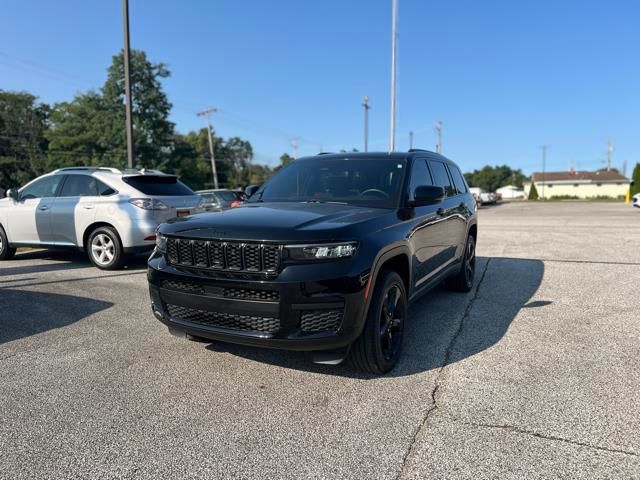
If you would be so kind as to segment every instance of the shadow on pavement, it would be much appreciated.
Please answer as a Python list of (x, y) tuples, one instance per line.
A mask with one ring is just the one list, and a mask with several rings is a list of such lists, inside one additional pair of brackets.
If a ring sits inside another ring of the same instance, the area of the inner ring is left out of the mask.
[[(396, 367), (388, 376), (405, 376), (439, 368), (465, 359), (487, 349), (500, 341), (521, 308), (542, 307), (552, 302), (542, 301), (528, 303), (541, 284), (544, 272), (544, 263), (538, 260), (503, 258), (479, 258), (476, 284), (483, 277), (482, 281), (477, 290), (467, 294), (454, 293), (443, 287), (437, 287), (410, 307), (409, 316), (405, 338), (403, 357)], [(283, 367), (324, 374), (366, 379), (377, 377), (358, 373), (346, 362), (336, 367), (312, 364), (310, 354), (255, 348), (217, 342), (207, 346), (209, 350), (228, 353), (253, 360)], [(483, 265), (487, 265), (487, 270), (483, 276)]]
[[(93, 267), (93, 265), (87, 257), (85, 253), (75, 250), (27, 250), (29, 251), (17, 253), (14, 259), (9, 267), (3, 266), (7, 262), (0, 263), (0, 277), (12, 275), (17, 275), (41, 273), (66, 270), (79, 269)], [(124, 268), (133, 270), (146, 269), (148, 255), (136, 255), (127, 257), (126, 263)], [(20, 261), (26, 260), (46, 260), (46, 262), (35, 264), (32, 261), (30, 264), (20, 265)]]
[(0, 293), (0, 344), (72, 324), (84, 318), (111, 307), (113, 303), (77, 296), (20, 290), (3, 289)]

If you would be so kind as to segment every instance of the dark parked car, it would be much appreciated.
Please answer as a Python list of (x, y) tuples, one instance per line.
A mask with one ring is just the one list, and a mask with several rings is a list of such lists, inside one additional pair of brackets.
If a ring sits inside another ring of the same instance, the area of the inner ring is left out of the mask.
[(325, 154), (296, 160), (267, 182), (242, 206), (215, 214), (202, 214), (176, 219), (159, 226), (156, 249), (149, 260), (148, 275), (153, 313), (174, 333), (189, 338), (203, 338), (249, 345), (315, 352), (314, 360), (321, 363), (338, 363), (349, 356), (355, 367), (368, 372), (385, 373), (393, 367), (401, 354), (408, 304), (444, 280), (454, 290), (467, 292), (473, 288), (477, 231), (476, 206), (458, 167), (446, 158), (433, 152), (412, 150), (407, 153), (363, 153)]
[(196, 191), (203, 199), (200, 208), (206, 211), (219, 211), (235, 207), (244, 201), (244, 197), (242, 193), (227, 189), (213, 189), (209, 190), (204, 190)]

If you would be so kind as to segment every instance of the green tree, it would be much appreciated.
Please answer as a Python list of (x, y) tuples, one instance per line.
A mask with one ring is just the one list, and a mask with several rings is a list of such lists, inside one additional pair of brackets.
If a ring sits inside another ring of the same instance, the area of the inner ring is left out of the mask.
[(492, 167), (487, 165), (480, 170), (476, 170), (463, 174), (470, 186), (483, 188), (488, 191), (492, 192), (503, 186), (512, 185), (522, 188), (524, 182), (527, 178), (519, 169), (515, 170), (506, 165)]
[[(119, 167), (126, 167), (126, 153), (124, 95), (124, 75), (123, 52), (113, 57), (106, 81), (100, 92), (90, 92), (78, 95), (70, 102), (64, 102), (55, 106), (51, 116), (51, 128), (47, 135), (50, 142), (50, 159), (53, 166), (96, 164)], [(150, 63), (144, 51), (133, 50), (131, 57), (132, 113), (134, 136), (135, 166), (139, 168), (163, 168), (170, 159), (169, 154), (172, 146), (174, 125), (168, 120), (171, 104), (162, 88), (161, 80), (171, 74), (163, 63)]]
[(48, 144), (44, 134), (48, 126), (49, 106), (38, 102), (36, 97), (26, 92), (12, 92), (0, 90), (0, 186), (4, 189), (13, 188), (23, 184), (46, 171), (46, 155)]
[(640, 163), (637, 163), (633, 171), (632, 176), (631, 194), (632, 196), (638, 193), (640, 193)]
[(283, 167), (295, 160), (292, 156), (287, 153), (283, 153), (280, 157), (281, 166), (283, 166)]
[(530, 191), (529, 190), (528, 200), (538, 200), (539, 198), (539, 196), (534, 182), (532, 180)]

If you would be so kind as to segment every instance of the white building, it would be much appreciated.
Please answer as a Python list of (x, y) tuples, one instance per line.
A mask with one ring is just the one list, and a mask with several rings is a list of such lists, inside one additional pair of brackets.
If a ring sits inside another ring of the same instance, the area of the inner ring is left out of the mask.
[(524, 184), (524, 190), (528, 197), (533, 182), (536, 188), (539, 198), (567, 197), (583, 199), (599, 197), (621, 198), (625, 196), (630, 186), (630, 180), (616, 171), (601, 171), (597, 172), (573, 171), (557, 172), (533, 173), (531, 182)]
[(524, 190), (517, 187), (513, 185), (507, 185), (497, 189), (496, 192), (502, 196), (502, 199), (518, 199), (527, 198)]

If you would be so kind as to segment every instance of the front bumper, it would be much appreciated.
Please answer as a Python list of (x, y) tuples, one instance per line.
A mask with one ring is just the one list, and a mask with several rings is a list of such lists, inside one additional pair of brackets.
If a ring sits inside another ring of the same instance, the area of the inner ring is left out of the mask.
[(170, 265), (161, 255), (154, 253), (149, 260), (148, 277), (153, 314), (171, 329), (209, 339), (254, 346), (307, 351), (337, 349), (350, 345), (360, 334), (364, 325), (366, 309), (365, 286), (368, 279), (367, 272), (353, 273), (348, 271), (348, 262), (333, 262), (320, 265), (287, 265), (274, 279), (260, 275), (220, 273)]

